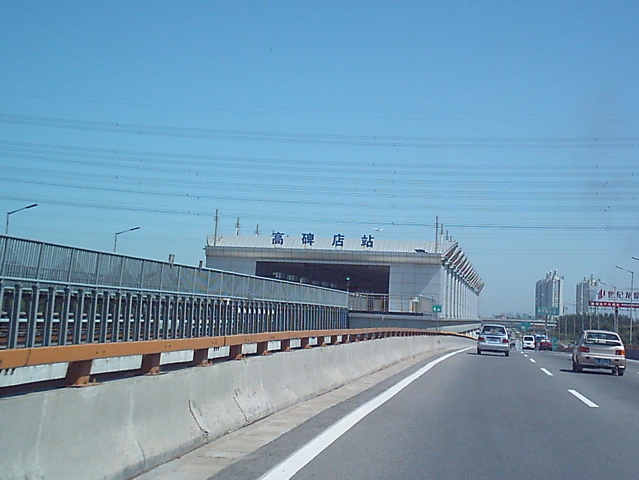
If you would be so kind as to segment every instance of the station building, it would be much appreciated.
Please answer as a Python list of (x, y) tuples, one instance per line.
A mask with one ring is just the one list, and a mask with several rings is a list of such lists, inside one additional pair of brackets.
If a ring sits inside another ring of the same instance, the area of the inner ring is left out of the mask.
[(479, 297), (484, 284), (458, 243), (445, 240), (438, 242), (377, 240), (371, 234), (352, 239), (338, 233), (331, 238), (315, 238), (313, 234), (303, 234), (295, 237), (273, 232), (271, 236), (209, 235), (205, 249), (206, 267), (347, 291), (350, 295), (350, 309), (354, 311), (369, 311), (428, 315), (449, 320), (479, 320)]

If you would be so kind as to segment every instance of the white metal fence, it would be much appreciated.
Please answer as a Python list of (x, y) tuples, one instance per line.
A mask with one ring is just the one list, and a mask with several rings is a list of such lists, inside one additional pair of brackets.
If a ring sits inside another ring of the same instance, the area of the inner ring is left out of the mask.
[(63, 246), (0, 235), (0, 348), (28, 348), (41, 346), (185, 338), (292, 330), (329, 329), (347, 328), (347, 293), (324, 288), (204, 268), (194, 267)]

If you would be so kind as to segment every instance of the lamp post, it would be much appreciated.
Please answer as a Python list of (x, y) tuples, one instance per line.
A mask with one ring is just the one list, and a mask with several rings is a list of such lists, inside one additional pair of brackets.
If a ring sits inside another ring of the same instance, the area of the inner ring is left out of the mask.
[[(615, 292), (615, 298), (617, 295), (617, 287), (614, 286), (607, 283), (600, 279), (599, 282), (607, 287), (612, 287), (612, 288)], [(613, 330), (617, 331), (616, 330), (615, 325), (617, 321), (617, 317), (615, 315), (615, 324), (613, 324)], [(600, 327), (599, 323), (599, 319), (597, 316), (597, 329), (598, 331)]]
[(633, 336), (633, 321), (634, 307), (633, 303), (634, 295), (634, 271), (627, 269), (617, 265), (616, 268), (623, 270), (631, 274), (631, 289), (630, 296), (631, 294), (630, 305), (630, 343), (632, 346), (633, 340), (632, 342)]
[(134, 231), (140, 229), (140, 227), (139, 226), (118, 232), (115, 233), (114, 240), (114, 246), (113, 251), (115, 254), (117, 246), (117, 241), (118, 235), (129, 232)]
[(6, 221), (5, 234), (8, 235), (9, 229), (9, 216), (13, 214), (19, 212), (23, 210), (29, 209), (39, 206), (37, 205), (39, 204), (35, 203), (30, 205), (8, 212), (7, 211), (6, 217)]
[[(599, 280), (599, 284), (600, 283), (607, 286), (612, 288), (615, 294), (615, 299), (616, 297), (616, 286), (608, 284), (605, 282), (601, 280)], [(617, 317), (616, 312), (617, 314), (617, 309), (615, 309), (614, 312), (614, 319), (613, 330), (617, 332), (617, 325), (616, 327), (617, 321)], [(598, 329), (600, 328), (599, 321), (598, 323)]]

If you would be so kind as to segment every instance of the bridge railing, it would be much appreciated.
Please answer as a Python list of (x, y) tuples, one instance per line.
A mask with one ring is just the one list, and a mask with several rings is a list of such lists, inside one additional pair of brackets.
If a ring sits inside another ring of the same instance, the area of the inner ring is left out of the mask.
[(70, 284), (182, 293), (285, 302), (290, 302), (347, 307), (347, 293), (322, 287), (205, 268), (188, 266), (165, 262), (77, 248), (0, 235), (0, 278), (27, 279), (58, 284)]
[(349, 293), (349, 310), (361, 312), (382, 312), (405, 313), (416, 313), (414, 314), (432, 313), (432, 309), (434, 303), (432, 299), (419, 295), (389, 294), (367, 293)]
[(69, 345), (147, 341), (220, 336), (278, 331), (346, 328), (348, 294), (324, 288), (197, 267), (193, 267), (68, 247), (0, 235), (0, 349), (30, 348)]

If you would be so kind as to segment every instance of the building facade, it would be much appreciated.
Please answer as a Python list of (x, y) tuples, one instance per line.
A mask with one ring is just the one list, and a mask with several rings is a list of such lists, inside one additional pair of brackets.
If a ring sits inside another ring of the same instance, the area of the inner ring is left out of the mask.
[(556, 270), (552, 272), (548, 272), (545, 278), (536, 282), (535, 293), (535, 311), (537, 318), (541, 319), (550, 317), (554, 317), (564, 314), (564, 308), (563, 294), (564, 286), (564, 278), (558, 275)]
[(333, 289), (344, 290), (350, 293), (352, 310), (367, 310), (435, 315), (442, 319), (479, 320), (479, 297), (484, 284), (458, 243), (451, 241), (431, 242), (378, 240), (366, 235), (359, 238), (349, 238), (339, 234), (329, 238), (316, 238), (311, 234), (304, 234), (294, 238), (274, 231), (271, 236), (209, 236), (205, 250), (207, 267), (294, 282), (311, 284)]
[(590, 305), (590, 300), (597, 298), (597, 292), (599, 288), (599, 282), (591, 275), (591, 279), (584, 278), (581, 282), (576, 285), (576, 295), (575, 302), (577, 315), (582, 314), (594, 314), (597, 307)]

